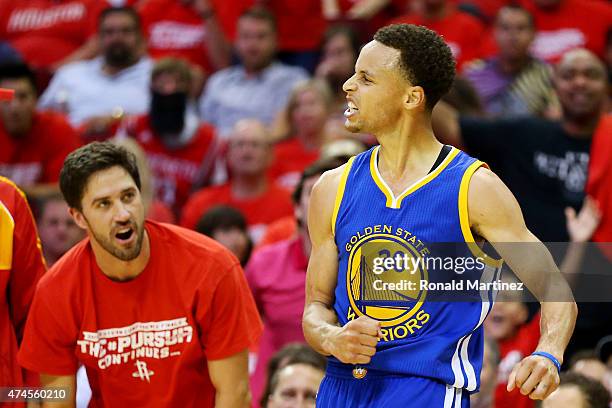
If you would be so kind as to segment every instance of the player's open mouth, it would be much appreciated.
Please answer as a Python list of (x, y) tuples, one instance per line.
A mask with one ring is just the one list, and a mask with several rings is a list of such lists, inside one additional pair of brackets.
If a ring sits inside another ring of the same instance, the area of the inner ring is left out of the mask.
[(347, 105), (349, 107), (345, 110), (344, 115), (347, 119), (348, 118), (354, 115), (359, 110), (355, 105), (355, 104), (349, 101)]
[(121, 229), (115, 234), (115, 237), (120, 243), (125, 244), (130, 242), (135, 235), (133, 229), (129, 227)]

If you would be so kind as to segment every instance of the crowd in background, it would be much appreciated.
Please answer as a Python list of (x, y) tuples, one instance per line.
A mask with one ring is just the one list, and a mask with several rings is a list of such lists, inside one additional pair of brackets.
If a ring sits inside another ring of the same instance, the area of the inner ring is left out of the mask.
[[(304, 304), (304, 283), (310, 248), (306, 219), (310, 192), (320, 175), (376, 144), (372, 135), (348, 133), (343, 127), (346, 102), (342, 83), (352, 75), (359, 49), (379, 27), (393, 22), (425, 25), (443, 36), (457, 60), (457, 76), (453, 89), (434, 110), (432, 120), (437, 137), (487, 162), (517, 197), (530, 230), (546, 242), (612, 242), (612, 7), (610, 0), (231, 0), (0, 0), (0, 88), (15, 89), (14, 100), (0, 104), (0, 175), (9, 178), (27, 193), (37, 224), (46, 263), (50, 267), (84, 235), (70, 216), (56, 183), (66, 154), (90, 141), (111, 139), (133, 151), (139, 160), (147, 218), (198, 230), (227, 246), (241, 261), (266, 327), (260, 343), (253, 346), (252, 389), (254, 406), (311, 406), (326, 363), (302, 345), (301, 317)], [(542, 407), (566, 407), (576, 397), (588, 407), (607, 407), (612, 389), (612, 307), (604, 303), (581, 303), (577, 327), (565, 360), (561, 391)], [(534, 407), (534, 402), (516, 392), (504, 392), (511, 367), (535, 349), (539, 337), (538, 310), (516, 298), (497, 303), (484, 325), (487, 336), (481, 392), (472, 400), (475, 407)], [(612, 261), (610, 247), (600, 255)]]

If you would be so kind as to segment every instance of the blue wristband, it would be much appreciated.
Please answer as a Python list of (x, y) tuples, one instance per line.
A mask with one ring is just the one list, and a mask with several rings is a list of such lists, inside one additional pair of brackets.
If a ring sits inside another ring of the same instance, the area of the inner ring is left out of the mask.
[(531, 354), (531, 355), (536, 356), (541, 356), (547, 358), (553, 362), (556, 367), (558, 371), (559, 374), (561, 370), (561, 365), (559, 361), (551, 354), (546, 352), (540, 351), (536, 351)]

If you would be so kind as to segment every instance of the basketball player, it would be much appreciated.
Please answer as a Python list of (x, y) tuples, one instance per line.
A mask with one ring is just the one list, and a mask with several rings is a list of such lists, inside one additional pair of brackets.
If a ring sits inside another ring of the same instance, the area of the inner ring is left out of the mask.
[[(559, 370), (565, 348), (572, 333), (577, 311), (572, 295), (547, 250), (525, 226), (518, 204), (510, 191), (483, 163), (454, 148), (439, 144), (431, 130), (431, 110), (440, 97), (448, 91), (454, 78), (455, 66), (451, 52), (438, 35), (423, 27), (401, 24), (381, 28), (360, 53), (353, 75), (344, 85), (348, 103), (345, 125), (350, 131), (375, 135), (380, 145), (351, 159), (347, 164), (324, 174), (313, 190), (309, 214), (309, 227), (313, 246), (307, 276), (307, 296), (303, 322), (306, 340), (320, 353), (330, 356), (328, 369), (318, 394), (317, 407), (469, 407), (469, 393), (478, 391), (483, 352), (482, 323), (492, 304), (492, 292), (483, 291), (478, 302), (425, 302), (425, 290), (385, 292), (376, 296), (362, 274), (360, 268), (377, 266), (376, 257), (386, 266), (374, 279), (393, 282), (392, 273), (408, 271), (388, 264), (389, 258), (408, 253), (425, 256), (431, 248), (430, 243), (457, 242), (456, 253), (482, 260), (479, 281), (491, 282), (498, 277), (502, 261), (484, 254), (474, 242), (477, 235), (486, 239), (540, 300), (551, 291), (551, 282), (562, 289), (559, 303), (542, 302), (541, 337), (536, 353), (524, 359), (512, 370), (507, 390), (516, 389), (533, 399), (545, 399), (559, 384)], [(503, 242), (530, 243), (527, 252), (524, 247), (498, 244)]]

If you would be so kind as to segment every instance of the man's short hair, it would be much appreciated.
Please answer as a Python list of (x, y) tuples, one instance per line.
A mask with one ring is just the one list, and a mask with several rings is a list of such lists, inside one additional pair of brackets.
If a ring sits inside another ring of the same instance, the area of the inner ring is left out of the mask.
[(70, 153), (65, 160), (60, 175), (60, 188), (64, 198), (69, 207), (82, 210), (82, 200), (89, 178), (95, 173), (116, 166), (120, 166), (131, 176), (139, 190), (141, 189), (141, 182), (135, 156), (126, 149), (107, 141), (108, 142), (93, 142), (77, 149)]
[(133, 7), (129, 6), (111, 6), (106, 8), (101, 11), (98, 17), (98, 30), (108, 15), (117, 13), (121, 13), (129, 15), (132, 19), (135, 25), (135, 27), (140, 33), (141, 29), (141, 19), (137, 11)]
[(274, 32), (278, 31), (277, 30), (277, 21), (273, 13), (269, 11), (269, 10), (262, 6), (254, 6), (249, 8), (240, 14), (239, 19), (246, 18), (250, 18), (264, 21), (268, 23)]
[(212, 237), (217, 230), (226, 230), (236, 228), (247, 233), (247, 223), (243, 214), (238, 210), (232, 207), (220, 205), (212, 208), (204, 213), (197, 224), (195, 230), (205, 235)]
[(268, 400), (275, 390), (278, 384), (278, 374), (282, 368), (292, 365), (299, 364), (307, 365), (324, 372), (326, 369), (327, 362), (326, 358), (314, 351), (311, 347), (304, 343), (289, 343), (270, 358), (267, 367), (267, 378), (264, 392), (260, 401), (262, 407), (266, 407)]
[(529, 24), (532, 29), (535, 29), (535, 25), (534, 18), (531, 12), (519, 4), (513, 3), (511, 3), (502, 7), (501, 7), (497, 13), (495, 22), (496, 24), (499, 20), (501, 13), (505, 10), (516, 11), (521, 12), (527, 16)]
[(0, 64), (0, 81), (8, 79), (13, 80), (26, 79), (31, 85), (35, 93), (37, 93), (37, 84), (36, 77), (34, 73), (27, 64), (20, 62), (9, 62), (11, 63)]
[(606, 388), (599, 382), (595, 380), (574, 372), (566, 372), (561, 374), (560, 379), (560, 387), (572, 385), (578, 387), (585, 400), (587, 403), (587, 408), (609, 408), (610, 400), (610, 395)]
[(403, 76), (414, 86), (421, 86), (424, 90), (426, 98), (426, 107), (431, 110), (443, 95), (450, 91), (455, 75), (455, 60), (449, 47), (437, 33), (424, 27), (410, 24), (392, 24), (378, 30), (374, 36), (374, 40), (379, 42), (386, 46), (400, 51), (399, 66)]
[(152, 80), (156, 79), (160, 74), (172, 74), (177, 76), (179, 80), (185, 83), (190, 88), (192, 81), (192, 75), (189, 64), (188, 62), (180, 58), (166, 57), (157, 61), (153, 67), (151, 76)]

